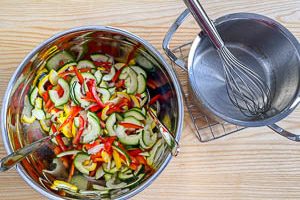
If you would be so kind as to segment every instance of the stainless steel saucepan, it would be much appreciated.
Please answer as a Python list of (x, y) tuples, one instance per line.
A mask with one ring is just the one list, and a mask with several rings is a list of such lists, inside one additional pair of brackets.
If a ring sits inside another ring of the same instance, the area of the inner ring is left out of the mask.
[(296, 141), (300, 141), (300, 135), (289, 132), (276, 125), (275, 123), (286, 117), (296, 108), (300, 101), (300, 44), (290, 31), (277, 22), (267, 17), (261, 15), (249, 13), (239, 13), (226, 15), (215, 20), (214, 23), (222, 38), (232, 53), (247, 65), (252, 66), (254, 71), (262, 76), (270, 88), (273, 98), (271, 107), (264, 118), (249, 118), (242, 114), (239, 109), (232, 104), (227, 94), (224, 74), (221, 61), (215, 49), (206, 35), (202, 32), (196, 37), (191, 47), (187, 66), (184, 61), (176, 57), (169, 48), (169, 44), (174, 34), (189, 14), (189, 10), (185, 10), (170, 28), (163, 42), (163, 47), (166, 53), (171, 60), (184, 70), (188, 72), (190, 86), (198, 106), (202, 108), (203, 112), (212, 118), (218, 120), (222, 120), (234, 124), (247, 127), (267, 126), (278, 133), (292, 140)]

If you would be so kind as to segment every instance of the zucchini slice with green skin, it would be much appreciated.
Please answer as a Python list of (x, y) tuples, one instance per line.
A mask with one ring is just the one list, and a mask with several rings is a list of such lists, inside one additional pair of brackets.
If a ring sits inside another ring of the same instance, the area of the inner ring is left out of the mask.
[(78, 62), (77, 67), (78, 69), (85, 68), (93, 68), (91, 69), (96, 68), (92, 61), (88, 60), (82, 60)]
[(104, 104), (105, 103), (110, 100), (111, 95), (109, 91), (110, 90), (108, 90), (105, 88), (97, 88), (97, 93), (98, 91), (101, 95), (101, 100)]
[(30, 95), (30, 103), (33, 107), (35, 104), (35, 99), (37, 98), (38, 94), (38, 88), (36, 87), (34, 87), (31, 92)]
[(49, 73), (49, 80), (52, 85), (57, 85), (57, 82), (59, 78), (58, 74), (53, 68)]
[(128, 78), (130, 72), (130, 68), (128, 67), (124, 67), (121, 72), (119, 76), (119, 79), (125, 80), (124, 79)]
[(69, 99), (70, 95), (70, 90), (69, 85), (64, 79), (60, 78), (59, 80), (58, 78), (58, 83), (64, 91), (64, 92), (62, 96), (63, 97), (59, 97), (58, 92), (55, 90), (49, 90), (49, 96), (52, 102), (54, 103), (55, 107), (58, 107), (63, 105), (67, 103)]
[(100, 62), (109, 62), (113, 63), (113, 58), (111, 56), (102, 54), (94, 54), (90, 55), (90, 56), (93, 61)]
[(108, 164), (106, 163), (105, 162), (102, 166), (103, 171), (107, 174), (111, 174), (112, 175), (114, 174), (119, 170), (115, 167), (108, 169)]
[(119, 140), (122, 144), (129, 145), (135, 145), (139, 144), (140, 138), (141, 138), (141, 134), (140, 133), (131, 135), (127, 135), (125, 132), (125, 131), (124, 127), (123, 127), (119, 125), (120, 126), (117, 126), (116, 130), (116, 134)]
[(145, 168), (144, 165), (139, 165), (137, 169), (134, 171), (134, 175), (137, 176), (142, 173), (143, 173)]
[(48, 60), (46, 64), (46, 68), (50, 71), (52, 69), (56, 70), (58, 69), (61, 62), (66, 63), (68, 63), (74, 61), (74, 58), (66, 51), (63, 51), (59, 52), (54, 55)]
[(32, 117), (33, 115), (36, 119), (40, 120), (44, 120), (45, 118), (45, 112), (41, 109), (33, 109), (32, 112)]
[(90, 160), (90, 156), (87, 154), (83, 153), (79, 153), (75, 156), (74, 161), (74, 165), (78, 171), (79, 171), (84, 174), (88, 174), (87, 175), (89, 174), (89, 170), (84, 167), (83, 162), (88, 161), (86, 160)]
[(138, 85), (137, 90), (136, 92), (140, 94), (144, 92), (146, 89), (146, 77), (145, 79), (144, 75), (140, 74), (138, 74), (137, 79), (137, 83)]
[(108, 132), (109, 136), (116, 136), (116, 133), (114, 129), (114, 126), (116, 122), (116, 114), (114, 113), (110, 115), (107, 119), (106, 124), (106, 128)]
[(97, 179), (99, 179), (104, 176), (105, 173), (102, 167), (99, 167), (96, 172), (95, 177)]
[(58, 158), (70, 155), (75, 155), (81, 151), (77, 150), (68, 150), (70, 151), (65, 151), (58, 154), (57, 155)]
[(126, 165), (129, 166), (131, 162), (131, 158), (130, 157), (127, 153), (128, 152), (126, 152), (119, 147), (114, 144), (113, 144), (112, 148), (118, 152), (120, 154), (126, 158)]
[(144, 120), (146, 119), (145, 115), (142, 114), (142, 112), (140, 112), (135, 109), (132, 109), (124, 113), (124, 117), (127, 118), (125, 117), (129, 117), (131, 116), (137, 119), (138, 120)]
[(155, 144), (152, 149), (151, 149), (149, 153), (150, 153), (150, 155), (147, 159), (147, 163), (151, 166), (153, 166), (154, 162), (154, 158), (157, 152), (158, 148), (162, 145), (163, 145), (162, 143), (162, 139), (159, 139)]
[(79, 105), (80, 103), (81, 107), (85, 108), (89, 106), (91, 104), (90, 102), (83, 99), (84, 97), (84, 96), (81, 92), (81, 84), (80, 86), (79, 82), (75, 82), (71, 85), (73, 85), (72, 88), (72, 93), (74, 94), (71, 94), (75, 97), (73, 98), (77, 100), (73, 102), (77, 102), (76, 101), (78, 102)]
[(137, 74), (132, 70), (133, 69), (128, 68), (129, 70), (128, 76), (125, 80), (125, 84), (127, 91), (128, 94), (135, 94), (138, 88)]
[(115, 75), (116, 71), (114, 67), (115, 66), (112, 66), (110, 72), (107, 74), (103, 76), (103, 80), (105, 81), (109, 81), (112, 80), (112, 79)]
[(140, 54), (136, 57), (136, 62), (137, 64), (145, 69), (150, 71), (154, 69), (154, 64), (148, 59), (144, 56)]
[(145, 149), (149, 149), (153, 147), (152, 146), (156, 143), (157, 139), (157, 137), (158, 137), (156, 133), (151, 134), (152, 131), (147, 130), (143, 130), (142, 133), (142, 137), (140, 138), (144, 141), (143, 142), (139, 144)]
[(75, 93), (74, 89), (76, 85), (78, 82), (74, 82), (72, 83), (74, 84), (70, 85), (70, 97), (73, 102), (78, 105), (80, 104), (75, 97)]
[(89, 112), (87, 114), (87, 118), (88, 124), (86, 130), (85, 128), (82, 134), (82, 143), (87, 144), (85, 143), (89, 143), (93, 141), (101, 135), (102, 135), (102, 129), (101, 129), (99, 120), (95, 113)]
[(82, 175), (74, 175), (71, 180), (70, 183), (78, 187), (78, 189), (82, 190), (86, 190), (88, 187), (88, 182), (87, 178)]
[(135, 176), (129, 169), (128, 171), (121, 173), (123, 172), (119, 172), (118, 174), (118, 178), (123, 181), (124, 181), (134, 178)]
[(131, 66), (131, 67), (137, 74), (141, 74), (142, 75), (146, 78), (147, 78), (147, 72), (146, 74), (145, 69), (144, 71), (141, 67), (137, 66)]
[(128, 123), (129, 123), (140, 126), (144, 127), (144, 124), (136, 118), (132, 116), (127, 116), (129, 117), (125, 117), (123, 121), (123, 122)]
[(95, 75), (97, 86), (100, 82), (101, 83), (103, 75), (102, 74), (100, 70), (98, 70), (94, 73), (94, 77)]

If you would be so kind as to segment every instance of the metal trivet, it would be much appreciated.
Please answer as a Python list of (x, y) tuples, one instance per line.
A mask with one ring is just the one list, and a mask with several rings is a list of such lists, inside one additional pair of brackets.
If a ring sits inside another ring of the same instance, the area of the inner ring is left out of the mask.
[[(205, 142), (220, 138), (227, 135), (241, 130), (245, 128), (231, 124), (227, 122), (217, 122), (211, 119), (201, 112), (201, 109), (197, 108), (199, 107), (193, 103), (188, 85), (189, 85), (188, 78), (188, 73), (180, 68), (175, 63), (171, 62), (173, 68), (176, 72), (179, 78), (182, 89), (184, 93), (184, 96), (187, 108), (194, 125), (196, 135), (201, 142)], [(188, 55), (192, 42), (190, 42), (177, 47), (172, 50), (175, 55), (179, 58), (187, 62)]]

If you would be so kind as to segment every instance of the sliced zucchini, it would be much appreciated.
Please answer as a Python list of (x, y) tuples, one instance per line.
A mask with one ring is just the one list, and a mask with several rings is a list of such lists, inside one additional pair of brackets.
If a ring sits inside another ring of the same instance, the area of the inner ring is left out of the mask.
[(38, 85), (38, 92), (41, 97), (46, 91), (44, 85), (45, 87), (45, 85), (48, 81), (49, 75), (44, 76), (39, 82)]
[(109, 81), (112, 80), (112, 79), (115, 75), (116, 71), (114, 67), (115, 66), (112, 66), (109, 73), (103, 76), (103, 80), (105, 81)]
[(152, 131), (150, 131), (146, 129), (142, 131), (142, 135), (141, 140), (142, 138), (143, 142), (139, 144), (145, 149), (149, 149), (152, 148), (155, 143), (156, 143), (158, 135), (155, 133), (151, 134)]
[(80, 103), (81, 107), (85, 108), (89, 106), (91, 104), (90, 102), (83, 99), (84, 97), (84, 96), (81, 92), (81, 84), (80, 86), (79, 82), (75, 82), (71, 85), (73, 85), (72, 88), (72, 90), (73, 94), (71, 94), (75, 97), (73, 98), (77, 100), (73, 102), (77, 102), (76, 101), (78, 102), (79, 105)]
[(43, 131), (48, 132), (50, 131), (50, 120), (39, 120), (40, 125)]
[(78, 187), (78, 189), (82, 190), (86, 190), (88, 187), (88, 179), (82, 175), (74, 175), (71, 180), (70, 183)]
[(49, 96), (52, 102), (54, 103), (55, 107), (58, 107), (63, 105), (67, 103), (69, 99), (70, 95), (70, 89), (68, 84), (64, 79), (60, 78), (59, 77), (58, 83), (63, 90), (64, 90), (62, 97), (59, 97), (58, 92), (55, 90), (49, 90)]
[(129, 117), (131, 116), (137, 119), (138, 120), (145, 120), (146, 118), (144, 114), (142, 114), (141, 110), (139, 111), (137, 111), (137, 107), (136, 109), (132, 109), (124, 113), (124, 117), (127, 118), (125, 117)]
[(110, 115), (107, 119), (106, 124), (106, 128), (108, 132), (109, 136), (116, 136), (116, 133), (114, 129), (114, 126), (116, 122), (116, 114), (114, 113)]
[(41, 109), (33, 109), (32, 112), (32, 117), (33, 115), (36, 119), (40, 120), (44, 120), (45, 118), (45, 112)]
[(101, 135), (102, 135), (102, 129), (101, 129), (99, 120), (95, 113), (89, 112), (87, 114), (87, 118), (88, 124), (86, 130), (85, 128), (82, 134), (82, 143), (84, 143), (85, 144), (93, 141)]
[(99, 167), (96, 172), (95, 177), (97, 179), (99, 179), (104, 176), (105, 173), (102, 167)]
[(103, 163), (102, 167), (104, 172), (107, 174), (111, 174), (111, 175), (115, 174), (118, 170), (117, 167), (113, 166), (115, 167), (109, 168), (107, 167), (109, 167), (107, 163)]
[(138, 86), (137, 89), (137, 93), (141, 94), (142, 93), (146, 90), (146, 77), (145, 79), (144, 75), (140, 74), (138, 74), (137, 78), (137, 82)]
[(136, 118), (132, 116), (127, 116), (129, 117), (125, 117), (123, 121), (123, 122), (128, 123), (129, 123), (136, 125), (144, 127), (143, 126), (145, 125)]
[(42, 98), (38, 97), (35, 99), (35, 108), (38, 109), (42, 109), (43, 105), (43, 101)]
[(116, 92), (116, 87), (112, 87), (108, 88), (108, 89), (111, 95), (115, 94)]
[(107, 82), (102, 80), (99, 85), (99, 87), (104, 88), (108, 88), (108, 83)]
[(92, 163), (89, 165), (88, 166), (84, 165), (84, 162), (89, 162), (90, 160), (90, 156), (87, 154), (83, 153), (79, 153), (75, 156), (74, 161), (74, 165), (78, 171), (79, 171), (84, 174), (89, 174), (90, 169), (94, 168), (94, 165), (98, 165), (96, 163)]
[(74, 59), (67, 51), (62, 51), (60, 52), (59, 52), (54, 55), (47, 61), (46, 66), (47, 69), (50, 70), (52, 69), (57, 70), (62, 62), (64, 63), (68, 63), (75, 60)]
[(30, 95), (30, 104), (33, 106), (35, 106), (35, 101), (38, 95), (38, 88), (36, 87), (34, 87), (31, 92)]
[(103, 75), (102, 74), (100, 70), (98, 70), (94, 73), (94, 77), (95, 75), (97, 86), (100, 82), (101, 83)]
[(77, 67), (78, 69), (85, 68), (96, 68), (92, 61), (88, 60), (82, 60), (78, 62)]
[(139, 133), (140, 134), (127, 135), (125, 132), (125, 131), (124, 127), (123, 127), (119, 125), (120, 126), (117, 126), (116, 130), (116, 134), (120, 142), (126, 145), (135, 145), (139, 144), (140, 138), (141, 138), (141, 134)]
[(132, 170), (128, 170), (128, 171), (121, 173), (123, 172), (119, 172), (118, 174), (118, 178), (123, 181), (125, 181), (133, 178), (136, 176), (130, 171)]
[(156, 154), (158, 149), (162, 144), (162, 139), (159, 139), (155, 144), (152, 149), (151, 149), (149, 153), (150, 153), (150, 155), (147, 159), (147, 163), (151, 166), (153, 166), (154, 158)]
[(146, 78), (147, 78), (147, 72), (146, 74), (145, 69), (144, 71), (141, 67), (137, 66), (131, 66), (131, 67), (137, 74), (141, 74), (142, 75)]
[(129, 68), (128, 67), (129, 71), (129, 72), (128, 76), (129, 75), (125, 80), (125, 84), (127, 91), (128, 94), (135, 94), (138, 88), (137, 74), (134, 71)]
[(108, 62), (113, 63), (113, 58), (111, 56), (102, 54), (94, 54), (90, 55), (90, 56), (93, 61), (100, 62)]
[(134, 171), (134, 175), (136, 176), (142, 173), (144, 173), (144, 169), (145, 169), (144, 165), (139, 165), (137, 169)]
[(123, 79), (123, 80), (127, 78), (128, 78), (130, 72), (130, 68), (128, 67), (124, 67), (121, 72), (119, 76), (119, 79)]
[(105, 102), (106, 104), (107, 100), (108, 102), (111, 96), (110, 92), (105, 88), (97, 88), (97, 93), (98, 91), (101, 95), (101, 99), (104, 104)]
[(136, 63), (140, 66), (147, 70), (153, 70), (154, 68), (154, 64), (148, 59), (144, 56), (140, 54), (136, 57)]
[(57, 84), (59, 77), (57, 72), (53, 69), (51, 69), (51, 71), (49, 73), (49, 80), (52, 85), (57, 85)]

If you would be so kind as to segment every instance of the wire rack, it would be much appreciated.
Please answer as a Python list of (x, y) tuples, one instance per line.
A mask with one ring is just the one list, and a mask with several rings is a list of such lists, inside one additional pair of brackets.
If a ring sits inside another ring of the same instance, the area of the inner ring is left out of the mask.
[[(227, 122), (218, 122), (212, 119), (205, 115), (203, 111), (193, 102), (191, 92), (189, 88), (188, 76), (187, 72), (183, 70), (174, 63), (172, 61), (172, 68), (176, 71), (178, 78), (179, 76), (180, 83), (184, 93), (184, 96), (187, 108), (191, 118), (194, 125), (196, 135), (198, 139), (202, 142), (206, 142), (220, 138), (227, 135), (241, 130), (245, 128), (231, 124)], [(192, 42), (187, 43), (177, 47), (172, 50), (175, 55), (186, 62), (188, 57), (189, 52)]]

